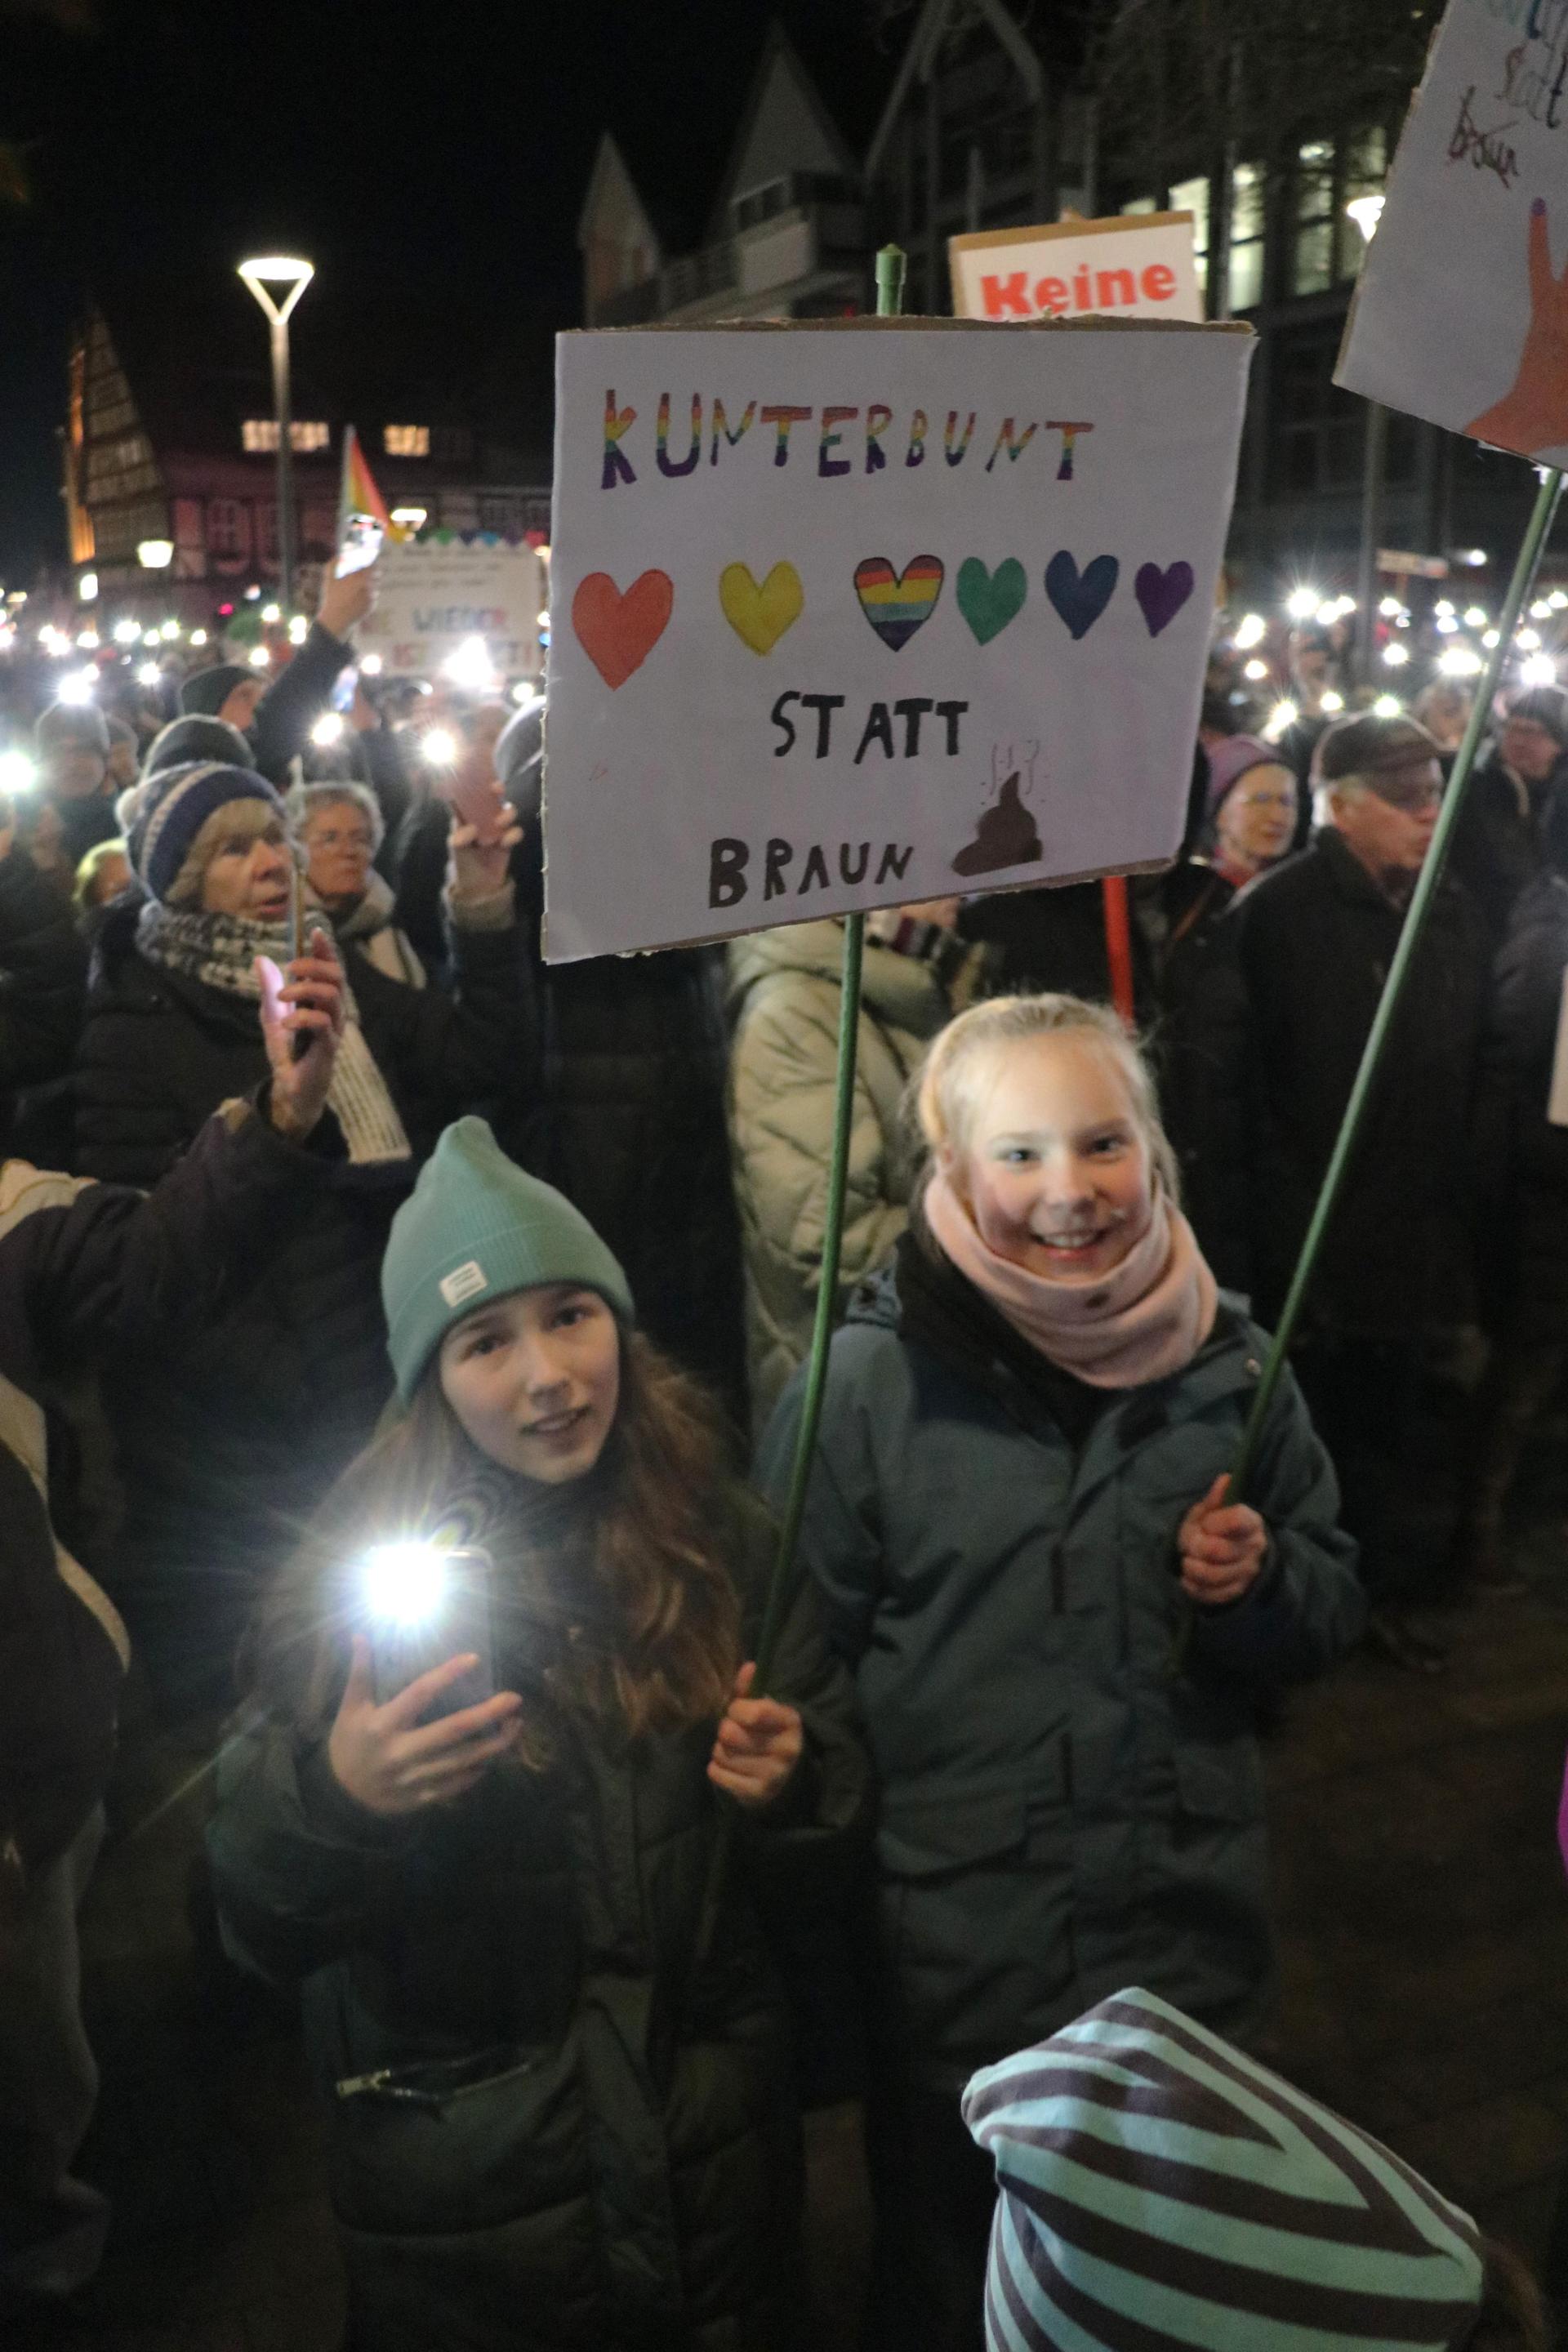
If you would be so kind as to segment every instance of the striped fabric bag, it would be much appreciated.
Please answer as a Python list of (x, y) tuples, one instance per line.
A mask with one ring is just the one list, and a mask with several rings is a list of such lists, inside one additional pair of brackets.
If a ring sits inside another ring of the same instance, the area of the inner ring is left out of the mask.
[(994, 2352), (1458, 2352), (1472, 2331), (1482, 2299), (1483, 2265), (1476, 2225), (1388, 2150), (1155, 1996), (1132, 1989), (1107, 2000), (1045, 2042), (974, 2074), (964, 2095), (963, 2116), (973, 2137), (994, 2158), (1000, 2194), (992, 2232), (986, 2297), (987, 2342)]

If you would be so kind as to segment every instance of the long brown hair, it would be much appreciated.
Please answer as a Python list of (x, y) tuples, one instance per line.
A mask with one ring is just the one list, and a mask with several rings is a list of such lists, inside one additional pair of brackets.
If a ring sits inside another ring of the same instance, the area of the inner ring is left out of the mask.
[[(589, 1634), (563, 1644), (549, 1680), (553, 1698), (601, 1718), (618, 1719), (630, 1736), (674, 1732), (723, 1712), (741, 1656), (739, 1601), (728, 1563), (735, 1516), (723, 1425), (699, 1386), (636, 1331), (622, 1333), (620, 1394), (615, 1423), (595, 1469), (566, 1487), (549, 1487), (498, 1466), (468, 1437), (447, 1402), (433, 1360), (405, 1415), (377, 1439), (339, 1479), (263, 1602), (247, 1652), (253, 1692), (307, 1736), (325, 1736), (341, 1699), (356, 1615), (351, 1565), (371, 1544), (429, 1535), (456, 1517), (491, 1554), (502, 1581), (532, 1621)], [(539, 1765), (551, 1748), (546, 1730), (525, 1712), (522, 1759)]]

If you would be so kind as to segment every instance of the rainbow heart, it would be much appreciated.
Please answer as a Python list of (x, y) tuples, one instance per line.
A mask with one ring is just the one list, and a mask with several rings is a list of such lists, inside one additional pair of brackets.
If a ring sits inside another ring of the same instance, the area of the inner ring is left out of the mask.
[(605, 682), (613, 689), (618, 688), (641, 665), (667, 626), (673, 606), (673, 584), (665, 572), (653, 569), (642, 572), (623, 595), (610, 574), (601, 572), (585, 576), (575, 590), (571, 608), (574, 632)]
[(895, 652), (900, 649), (928, 619), (939, 598), (945, 569), (941, 560), (929, 554), (916, 557), (898, 574), (886, 558), (865, 559), (857, 566), (853, 579), (862, 611), (881, 641)]
[(726, 619), (742, 641), (760, 656), (765, 656), (795, 622), (804, 608), (804, 593), (798, 572), (789, 562), (775, 562), (759, 588), (746, 564), (737, 562), (727, 566), (721, 574), (719, 589), (721, 607)]
[(1195, 578), (1191, 563), (1178, 560), (1163, 571), (1152, 561), (1142, 565), (1135, 576), (1134, 593), (1152, 636), (1157, 636), (1192, 596)]

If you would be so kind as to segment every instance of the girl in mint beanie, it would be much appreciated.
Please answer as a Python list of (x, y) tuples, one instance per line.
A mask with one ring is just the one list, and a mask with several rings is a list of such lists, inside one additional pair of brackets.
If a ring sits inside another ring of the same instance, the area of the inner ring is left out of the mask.
[[(331, 2126), (331, 2174), (348, 2272), (354, 2352), (569, 2352), (581, 2346), (787, 2348), (799, 2343), (798, 2147), (784, 2018), (763, 1927), (771, 1887), (827, 1861), (858, 1824), (866, 1783), (846, 1677), (826, 1651), (807, 1596), (794, 1609), (769, 1696), (747, 1696), (773, 1545), (769, 1522), (729, 1472), (720, 1423), (696, 1387), (646, 1341), (619, 1263), (568, 1200), (506, 1159), (479, 1118), (449, 1127), (394, 1223), (382, 1283), (403, 1418), (351, 1468), (283, 1577), (257, 1632), (253, 1664), (264, 1717), (228, 1754), (210, 1839), (220, 1911), (232, 1952), (272, 1981), (299, 1983)], [(432, 1540), (459, 1547), (438, 1570), (486, 1594), (487, 1659), (465, 1643), (400, 1688), (366, 1573)], [(731, 1811), (740, 1829), (714, 1934), (700, 1934), (720, 1822)]]

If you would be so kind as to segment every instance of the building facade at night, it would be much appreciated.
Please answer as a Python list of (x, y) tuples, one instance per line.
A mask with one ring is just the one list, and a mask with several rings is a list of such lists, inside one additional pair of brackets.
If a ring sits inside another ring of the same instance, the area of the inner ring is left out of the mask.
[[(96, 572), (100, 594), (155, 602), (161, 614), (204, 619), (239, 589), (278, 580), (277, 427), (267, 372), (260, 368), (161, 364), (148, 337), (95, 306), (86, 314), (70, 352), (68, 418), (62, 439), (69, 554), (76, 575)], [(547, 468), (520, 454), (495, 427), (410, 392), (348, 411), (310, 371), (296, 373), (291, 442), (300, 560), (324, 561), (335, 544), (342, 434), (352, 421), (389, 509), (410, 527), (520, 538), (550, 528)]]

